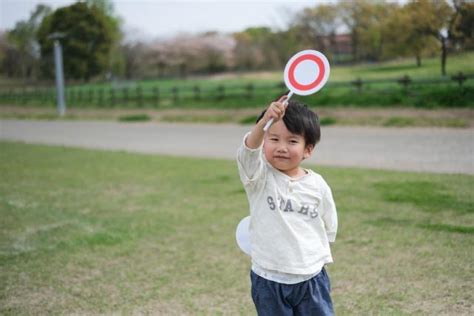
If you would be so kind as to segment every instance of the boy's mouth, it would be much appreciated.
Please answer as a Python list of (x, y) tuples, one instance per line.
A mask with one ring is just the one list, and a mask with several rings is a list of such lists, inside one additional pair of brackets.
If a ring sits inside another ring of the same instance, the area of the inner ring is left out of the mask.
[(274, 156), (274, 159), (285, 159), (286, 160), (290, 158), (286, 156), (275, 155), (277, 156)]

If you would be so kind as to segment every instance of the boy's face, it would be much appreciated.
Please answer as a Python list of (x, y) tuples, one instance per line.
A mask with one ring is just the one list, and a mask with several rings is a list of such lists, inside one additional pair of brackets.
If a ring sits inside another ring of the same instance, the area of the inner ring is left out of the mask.
[(279, 121), (273, 124), (265, 135), (264, 140), (264, 146), (263, 148), (266, 159), (273, 167), (290, 176), (298, 176), (300, 168), (299, 167), (303, 159), (309, 158), (314, 147), (310, 145), (306, 146), (304, 138), (302, 135), (292, 134), (286, 127), (282, 119)]

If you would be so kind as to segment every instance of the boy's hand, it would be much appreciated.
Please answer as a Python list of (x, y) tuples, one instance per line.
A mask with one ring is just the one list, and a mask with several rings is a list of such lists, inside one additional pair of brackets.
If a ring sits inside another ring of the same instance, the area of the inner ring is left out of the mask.
[(262, 144), (265, 131), (264, 132), (264, 127), (272, 118), (275, 122), (283, 118), (287, 105), (287, 97), (288, 96), (284, 95), (277, 101), (270, 104), (265, 113), (262, 119), (258, 121), (258, 122), (252, 129), (251, 133), (246, 139), (246, 145), (250, 148), (254, 149), (259, 147)]
[(276, 122), (281, 119), (283, 118), (287, 106), (287, 102), (286, 101), (287, 97), (288, 96), (284, 95), (278, 101), (274, 102), (271, 103), (267, 109), (264, 116), (264, 122), (268, 122), (271, 118), (272, 119)]

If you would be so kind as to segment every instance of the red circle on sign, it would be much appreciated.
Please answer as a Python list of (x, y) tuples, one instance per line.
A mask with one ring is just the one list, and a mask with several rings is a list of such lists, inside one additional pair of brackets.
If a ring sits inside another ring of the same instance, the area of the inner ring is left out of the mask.
[[(306, 55), (299, 56), (291, 65), (288, 71), (288, 78), (291, 85), (295, 88), (299, 90), (310, 90), (314, 88), (320, 84), (324, 76), (326, 70), (323, 62), (320, 57), (310, 54), (304, 54)], [(315, 61), (319, 68), (319, 73), (316, 79), (312, 83), (304, 85), (297, 82), (294, 76), (294, 72), (298, 64), (306, 60), (310, 60)]]

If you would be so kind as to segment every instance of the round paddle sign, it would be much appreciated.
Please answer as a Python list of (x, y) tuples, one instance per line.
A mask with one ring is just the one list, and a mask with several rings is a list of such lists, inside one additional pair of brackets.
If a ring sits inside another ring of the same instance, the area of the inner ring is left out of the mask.
[(289, 90), (298, 95), (310, 95), (320, 90), (328, 80), (330, 72), (330, 66), (326, 57), (320, 52), (313, 50), (304, 50), (294, 55), (287, 63), (284, 72), (284, 81)]
[[(312, 50), (305, 50), (299, 52), (290, 58), (286, 65), (284, 72), (284, 80), (287, 87), (290, 91), (286, 103), (295, 94), (304, 96), (312, 94), (320, 90), (328, 80), (330, 72), (330, 66), (326, 57), (318, 51)], [(273, 122), (271, 118), (263, 128), (264, 131), (268, 131)]]

